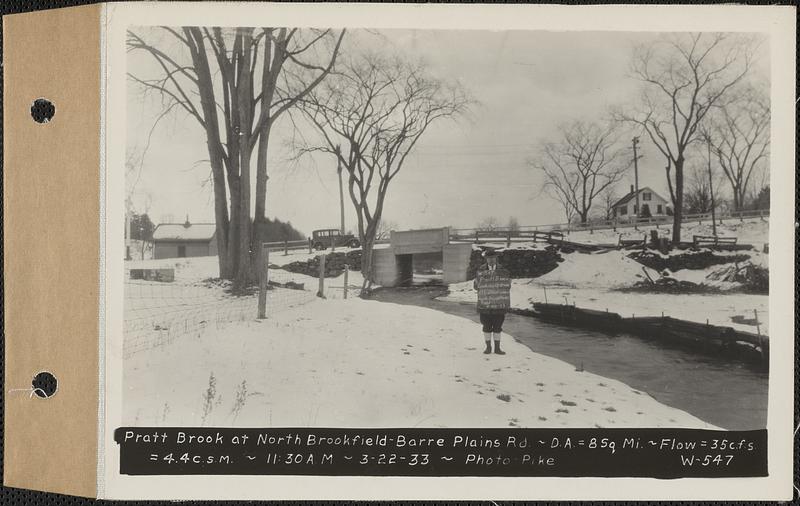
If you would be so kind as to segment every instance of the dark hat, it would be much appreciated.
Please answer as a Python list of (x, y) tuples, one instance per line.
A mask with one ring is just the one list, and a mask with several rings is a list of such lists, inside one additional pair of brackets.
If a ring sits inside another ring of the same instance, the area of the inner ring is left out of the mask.
[(483, 255), (484, 258), (497, 257), (497, 251), (493, 249), (488, 249), (484, 250)]

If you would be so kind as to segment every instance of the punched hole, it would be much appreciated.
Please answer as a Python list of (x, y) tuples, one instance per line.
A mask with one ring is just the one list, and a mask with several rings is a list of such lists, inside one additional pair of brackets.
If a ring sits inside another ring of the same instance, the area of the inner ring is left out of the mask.
[(50, 122), (55, 114), (55, 107), (53, 103), (44, 98), (38, 98), (33, 103), (31, 107), (31, 115), (35, 122), (43, 124)]
[(58, 385), (57, 379), (55, 377), (51, 372), (43, 371), (36, 374), (33, 379), (31, 384), (32, 384), (34, 394), (41, 398), (50, 398), (56, 393)]

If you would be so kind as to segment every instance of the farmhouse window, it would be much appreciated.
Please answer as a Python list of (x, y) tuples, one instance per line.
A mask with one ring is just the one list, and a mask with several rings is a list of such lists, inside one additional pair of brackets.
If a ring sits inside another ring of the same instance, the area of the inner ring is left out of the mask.
[(658, 204), (657, 207), (657, 213), (659, 214), (663, 214), (663, 210), (662, 205)]
[(648, 192), (644, 192), (643, 195), (643, 200), (646, 201), (650, 201), (652, 198), (652, 194)]
[(626, 215), (627, 213), (627, 207), (622, 207), (620, 208), (619, 209), (619, 214), (622, 215)]

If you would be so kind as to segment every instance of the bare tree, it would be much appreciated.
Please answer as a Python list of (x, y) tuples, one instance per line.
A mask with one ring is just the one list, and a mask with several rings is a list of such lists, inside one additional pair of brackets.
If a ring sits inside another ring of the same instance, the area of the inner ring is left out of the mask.
[(615, 187), (610, 186), (602, 193), (601, 197), (601, 201), (603, 205), (603, 212), (606, 220), (612, 220), (614, 217), (614, 212), (613, 207), (615, 203), (619, 200), (619, 197), (617, 196)]
[(500, 228), (500, 224), (496, 217), (491, 216), (484, 219), (476, 225), (476, 229), (482, 231), (494, 231)]
[(128, 31), (127, 44), (129, 52), (142, 52), (151, 57), (160, 71), (157, 77), (127, 74), (146, 91), (161, 97), (163, 106), (162, 117), (174, 109), (183, 110), (200, 125), (205, 133), (214, 188), (216, 233), (218, 243), (220, 276), (244, 285), (255, 278), (254, 262), (260, 251), (257, 227), (251, 227), (251, 204), (252, 162), (255, 157), (255, 223), (266, 221), (267, 156), (270, 133), (276, 121), (323, 80), (333, 68), (344, 33), (330, 30), (275, 28), (253, 28), (160, 27)]
[(706, 159), (691, 166), (688, 172), (687, 185), (685, 189), (684, 204), (684, 211), (690, 214), (710, 212), (713, 204), (719, 204), (721, 200), (720, 185), (720, 177), (713, 169), (710, 176)]
[(723, 106), (730, 99), (731, 91), (745, 76), (750, 69), (755, 48), (752, 40), (725, 33), (702, 33), (698, 34), (669, 34), (651, 44), (638, 46), (634, 50), (631, 67), (633, 76), (642, 83), (640, 100), (637, 109), (617, 112), (617, 117), (641, 128), (667, 161), (666, 174), (674, 211), (672, 243), (680, 243), (684, 188), (684, 169), (689, 147), (699, 139), (699, 128), (712, 108)]
[(574, 216), (579, 217), (581, 223), (586, 223), (595, 200), (607, 190), (621, 180), (632, 163), (632, 159), (626, 156), (626, 151), (617, 145), (616, 132), (614, 126), (577, 121), (560, 127), (560, 141), (544, 143), (540, 148), (538, 157), (529, 161), (530, 165), (544, 173), (543, 189), (564, 206), (568, 219)]
[(389, 186), (402, 168), (407, 157), (431, 124), (441, 119), (454, 117), (466, 112), (471, 101), (460, 86), (446, 83), (429, 75), (424, 65), (409, 63), (398, 57), (389, 58), (371, 53), (354, 57), (339, 68), (335, 74), (303, 99), (303, 112), (320, 133), (321, 141), (317, 147), (309, 147), (306, 151), (319, 151), (335, 155), (347, 173), (349, 195), (356, 211), (359, 237), (363, 247), (362, 268), (364, 275), (363, 293), (367, 294), (371, 285), (372, 251)]
[(390, 231), (395, 230), (399, 227), (396, 222), (388, 220), (382, 218), (379, 222), (376, 229), (375, 240), (388, 240), (390, 237)]
[(513, 217), (509, 217), (509, 219), (507, 223), (507, 229), (510, 231), (515, 232), (520, 230), (520, 226), (517, 218), (512, 216)]
[(769, 98), (763, 89), (752, 86), (748, 86), (732, 101), (717, 109), (710, 118), (710, 129), (711, 149), (731, 186), (734, 210), (739, 211), (745, 209), (746, 201), (754, 172), (767, 164), (769, 155), (770, 133), (770, 113)]

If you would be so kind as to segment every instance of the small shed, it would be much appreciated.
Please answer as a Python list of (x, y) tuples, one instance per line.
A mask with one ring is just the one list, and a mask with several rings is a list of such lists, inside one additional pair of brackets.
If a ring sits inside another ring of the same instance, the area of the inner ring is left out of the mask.
[(158, 224), (153, 233), (153, 239), (154, 247), (153, 258), (157, 259), (208, 256), (214, 256), (218, 255), (216, 235), (216, 225), (212, 223), (190, 223), (188, 219), (182, 224), (170, 223)]
[(624, 196), (612, 205), (613, 217), (623, 219), (637, 216), (648, 215), (653, 217), (670, 215), (668, 201), (655, 192), (649, 187), (644, 187), (639, 189), (639, 202), (643, 210), (639, 214), (636, 204), (636, 193), (633, 186), (631, 186), (630, 192)]

